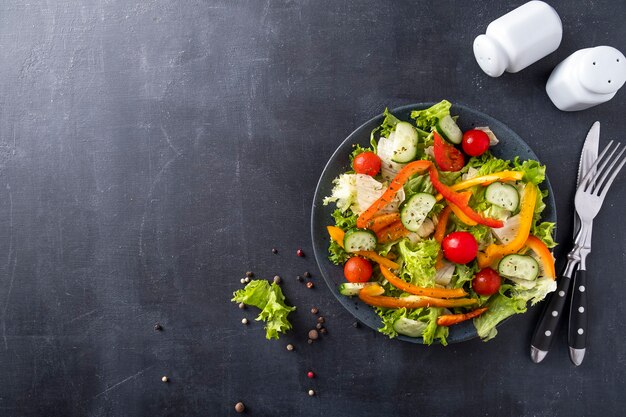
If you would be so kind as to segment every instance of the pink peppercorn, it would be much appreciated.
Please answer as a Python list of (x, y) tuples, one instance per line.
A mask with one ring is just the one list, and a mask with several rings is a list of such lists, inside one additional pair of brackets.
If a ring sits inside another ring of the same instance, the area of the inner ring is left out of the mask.
[(303, 257), (304, 255), (304, 251), (303, 253), (302, 249), (298, 249), (296, 253), (298, 255), (296, 256)]
[(315, 376), (314, 372), (310, 371), (307, 373), (307, 377), (310, 379), (313, 379)]

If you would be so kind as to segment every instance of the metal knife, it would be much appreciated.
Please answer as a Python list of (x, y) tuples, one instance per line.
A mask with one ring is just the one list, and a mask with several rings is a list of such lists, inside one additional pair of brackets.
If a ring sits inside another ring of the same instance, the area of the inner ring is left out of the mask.
[[(559, 280), (557, 289), (552, 295), (546, 305), (535, 330), (531, 343), (531, 359), (536, 363), (541, 362), (547, 354), (555, 336), (560, 317), (563, 313), (567, 294), (571, 285), (572, 274), (576, 271), (576, 279), (584, 279), (585, 271), (578, 272), (579, 260), (569, 258), (566, 267)], [(600, 122), (596, 121), (589, 130), (582, 149), (577, 179), (577, 188), (580, 181), (587, 173), (597, 158), (599, 144)], [(586, 349), (575, 349), (570, 344), (570, 357), (577, 366), (581, 363)], [(574, 235), (578, 234), (581, 224), (578, 215), (574, 212)], [(590, 228), (589, 237), (591, 232)]]

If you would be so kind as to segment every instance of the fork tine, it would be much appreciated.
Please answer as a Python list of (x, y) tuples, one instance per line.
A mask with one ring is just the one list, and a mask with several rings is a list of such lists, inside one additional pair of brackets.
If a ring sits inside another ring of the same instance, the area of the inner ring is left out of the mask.
[[(614, 169), (612, 174), (608, 179), (602, 190), (600, 195), (601, 199), (604, 199), (610, 187), (618, 174), (622, 168), (626, 163), (626, 157), (624, 157), (619, 165)], [(622, 150), (623, 154), (624, 150)]]
[(590, 184), (594, 181), (595, 177), (598, 172), (598, 165), (603, 161), (604, 157), (607, 153), (611, 147), (614, 141), (610, 141), (607, 145), (602, 151), (581, 182), (580, 187), (582, 190), (587, 191)]
[[(606, 164), (611, 163), (605, 170), (604, 167), (600, 170), (595, 177), (595, 184), (594, 188), (592, 192), (598, 195), (601, 193), (601, 189), (603, 185), (605, 180), (612, 172), (613, 167), (619, 162), (626, 148), (622, 148), (618, 154), (617, 152), (620, 148), (621, 144), (617, 142), (615, 149), (607, 159)], [(617, 155), (614, 154), (617, 153)]]

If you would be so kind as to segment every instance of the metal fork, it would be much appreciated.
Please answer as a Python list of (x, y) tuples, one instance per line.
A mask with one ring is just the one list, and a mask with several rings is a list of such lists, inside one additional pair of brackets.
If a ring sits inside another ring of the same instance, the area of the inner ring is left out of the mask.
[(575, 203), (576, 211), (581, 221), (581, 228), (575, 238), (574, 247), (568, 255), (571, 264), (579, 263), (579, 268), (575, 275), (570, 309), (568, 342), (570, 347), (570, 357), (576, 366), (581, 364), (584, 357), (586, 346), (587, 320), (586, 271), (586, 258), (591, 250), (591, 230), (593, 221), (600, 209), (611, 185), (626, 162), (624, 155), (626, 148), (619, 143), (611, 141), (603, 150), (582, 181), (575, 195)]

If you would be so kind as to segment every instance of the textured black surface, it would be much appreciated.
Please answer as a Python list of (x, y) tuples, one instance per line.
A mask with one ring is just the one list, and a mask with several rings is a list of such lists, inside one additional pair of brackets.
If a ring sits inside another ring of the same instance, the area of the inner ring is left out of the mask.
[[(315, 270), (309, 235), (310, 206), (316, 181), (331, 152), (354, 128), (386, 107), (445, 98), (481, 110), (504, 122), (527, 141), (551, 171), (559, 215), (559, 256), (567, 251), (575, 176), (581, 144), (593, 120), (602, 121), (601, 146), (609, 139), (624, 139), (626, 93), (621, 90), (613, 101), (581, 113), (564, 114), (553, 108), (543, 89), (550, 69), (577, 48), (607, 44), (626, 51), (623, 1), (553, 2), (564, 23), (564, 39), (559, 51), (521, 72), (491, 79), (481, 72), (471, 53), (472, 40), (493, 19), (522, 2), (384, 2), (154, 1), (136, 2), (89, 0), (34, 1), (4, 0), (0, 6), (0, 253), (6, 257), (0, 264), (0, 416), (155, 416), (230, 415), (240, 399), (254, 416), (409, 415), (543, 416), (620, 415), (626, 406), (626, 356), (623, 294), (626, 290), (623, 213), (626, 177), (617, 180), (594, 227), (593, 251), (588, 261), (590, 309), (587, 356), (579, 369), (568, 361), (565, 323), (549, 356), (538, 366), (529, 361), (529, 341), (539, 308), (502, 327), (496, 340), (486, 344), (476, 340), (446, 348), (418, 346), (390, 340), (365, 328), (353, 329), (351, 317), (324, 286)], [(228, 303), (246, 269), (265, 277), (282, 274), (286, 296), (300, 308), (293, 316), (294, 332), (278, 341), (265, 341), (263, 327), (254, 321), (245, 328), (239, 320), (256, 314)], [(306, 344), (306, 333), (314, 323), (309, 307), (316, 306), (327, 319), (328, 335), (313, 345)], [(317, 287), (308, 290), (294, 278), (308, 269)], [(294, 255), (299, 246), (308, 254), (302, 259)], [(309, 381), (306, 370), (313, 369), (319, 377)], [(162, 333), (152, 329), (156, 321), (164, 326)]]

